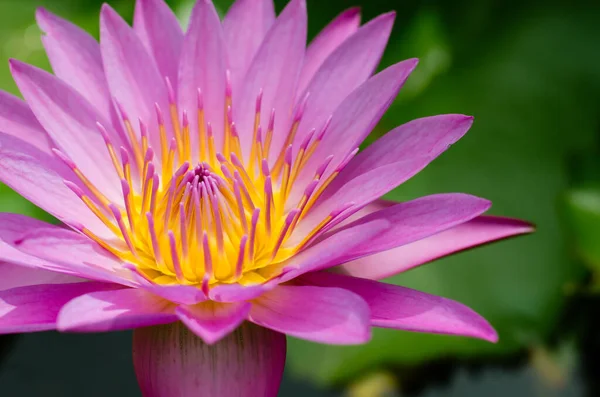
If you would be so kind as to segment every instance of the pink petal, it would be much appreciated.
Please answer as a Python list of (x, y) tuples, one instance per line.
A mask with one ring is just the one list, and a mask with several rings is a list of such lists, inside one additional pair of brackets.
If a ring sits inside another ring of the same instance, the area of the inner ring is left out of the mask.
[(118, 176), (113, 166), (106, 146), (97, 126), (97, 122), (102, 123), (110, 131), (110, 126), (89, 102), (72, 88), (54, 76), (38, 68), (11, 59), (10, 65), (12, 73), (19, 88), (36, 117), (60, 150), (72, 160), (86, 177), (106, 196), (111, 200), (116, 200), (122, 196)]
[(451, 193), (426, 196), (408, 202), (400, 203), (388, 208), (370, 214), (346, 226), (350, 228), (359, 228), (363, 225), (370, 225), (373, 220), (384, 219), (391, 223), (391, 227), (379, 234), (370, 241), (366, 241), (352, 248), (352, 255), (359, 257), (365, 256), (369, 253), (383, 251), (411, 243), (469, 221), (488, 210), (492, 206), (490, 201), (466, 194)]
[(105, 251), (94, 242), (81, 234), (21, 215), (0, 213), (0, 261), (33, 268), (53, 271), (79, 277), (128, 285), (136, 285), (131, 276), (130, 272), (123, 268), (121, 261)]
[[(226, 47), (219, 17), (211, 1), (207, 0), (199, 0), (194, 7), (191, 18), (190, 26), (185, 38), (179, 71), (179, 109), (187, 111), (190, 116), (190, 127), (192, 131), (197, 131), (198, 119), (196, 115), (198, 107), (198, 89), (202, 90), (202, 95), (206, 121), (212, 124), (216, 147), (221, 148), (223, 143), (225, 108), (226, 76)], [(193, 143), (199, 138), (195, 134)], [(191, 147), (198, 148), (197, 142)]]
[(325, 191), (306, 218), (303, 228), (316, 224), (342, 203), (352, 202), (359, 208), (380, 197), (410, 178), (421, 170), (440, 154), (464, 135), (472, 125), (472, 117), (460, 115), (443, 115), (414, 120), (393, 130), (355, 157)]
[(301, 73), (298, 91), (303, 93), (319, 68), (331, 53), (336, 49), (349, 37), (357, 30), (360, 24), (360, 8), (352, 8), (343, 12), (339, 15), (316, 36), (308, 47)]
[[(142, 120), (148, 129), (148, 136), (156, 155), (161, 156), (160, 136), (156, 114), (155, 105), (158, 104), (164, 114), (168, 114), (169, 109), (168, 96), (165, 80), (153, 59), (138, 36), (116, 12), (105, 3), (102, 8), (100, 30), (100, 44), (104, 68), (111, 95), (116, 99), (131, 122), (133, 128), (139, 135), (138, 119)], [(172, 125), (169, 117), (165, 117), (165, 125), (169, 134), (172, 130)]]
[[(323, 177), (323, 181), (331, 174), (336, 167), (344, 161), (350, 152), (357, 148), (371, 131), (393, 101), (417, 63), (417, 59), (411, 59), (392, 66), (372, 77), (351, 93), (339, 106), (334, 113), (330, 124), (322, 140), (314, 153), (303, 168), (293, 189), (291, 197), (300, 198), (307, 183), (313, 179), (315, 172), (323, 163), (328, 156), (333, 155), (333, 160)], [(349, 118), (348, 115), (356, 115)]]
[(37, 120), (32, 112), (26, 102), (6, 92), (0, 91), (0, 131), (16, 137), (42, 151), (47, 154), (51, 154), (51, 145), (49, 137)]
[(174, 315), (175, 305), (163, 299), (143, 290), (132, 288), (126, 288), (117, 290), (92, 292), (81, 295), (71, 300), (63, 306), (58, 315), (57, 322), (57, 328), (61, 331), (93, 332), (116, 331), (175, 322), (178, 318)]
[(394, 22), (395, 14), (390, 13), (382, 15), (363, 26), (330, 54), (318, 70), (306, 89), (306, 92), (299, 97), (300, 99), (308, 93), (310, 95), (298, 129), (294, 146), (298, 147), (312, 129), (320, 130), (328, 118), (351, 92), (366, 81), (371, 76), (378, 64), (385, 48)]
[(83, 96), (105, 119), (110, 119), (112, 104), (105, 76), (98, 42), (84, 30), (40, 7), (36, 15), (39, 26), (44, 33), (42, 40), (55, 75), (62, 80), (67, 83)]
[(57, 316), (62, 306), (72, 299), (80, 295), (95, 291), (103, 291), (115, 289), (114, 285), (110, 284), (91, 282), (83, 283), (57, 284), (45, 284), (21, 287), (0, 291), (0, 334), (43, 331), (55, 329)]
[(231, 6), (223, 20), (223, 28), (225, 40), (229, 56), (229, 70), (231, 71), (233, 92), (238, 93), (248, 68), (265, 36), (275, 20), (275, 12), (272, 0), (237, 0)]
[(72, 172), (58, 159), (13, 136), (0, 133), (0, 180), (31, 202), (68, 224), (85, 223), (86, 227), (98, 235), (103, 236), (111, 235), (107, 227), (98, 220), (88, 208), (64, 183), (64, 179), (71, 180), (76, 178)]
[[(291, 280), (299, 275), (310, 272), (335, 266), (357, 258), (352, 253), (354, 248), (367, 244), (379, 235), (384, 233), (392, 227), (391, 223), (383, 217), (379, 218), (372, 217), (363, 223), (355, 225), (350, 225), (341, 230), (328, 235), (322, 239), (304, 249), (299, 253), (280, 265), (281, 269), (280, 276), (265, 284), (268, 286), (274, 285)], [(290, 242), (291, 246), (295, 243)]]
[(143, 397), (198, 397), (202, 396), (219, 397), (276, 397), (283, 373), (286, 353), (286, 339), (283, 335), (247, 322), (215, 345), (206, 344), (180, 322), (171, 325), (143, 328), (134, 331), (133, 346), (134, 366)]
[(325, 288), (309, 286), (281, 286), (263, 295), (255, 300), (250, 313), (250, 320), (259, 325), (296, 337), (320, 343), (347, 345), (366, 343), (371, 337), (369, 321), (370, 315), (368, 305), (357, 295), (347, 290), (336, 288)]
[(352, 276), (370, 279), (382, 279), (408, 270), (412, 268), (443, 257), (484, 244), (518, 235), (532, 232), (534, 228), (531, 224), (515, 219), (487, 216), (479, 216), (479, 217), (450, 229), (413, 243), (373, 255), (361, 258), (340, 266), (339, 270)]
[[(332, 193), (353, 179), (365, 173), (383, 166), (394, 164), (407, 164), (403, 161), (426, 156), (433, 159), (442, 153), (466, 134), (473, 122), (473, 117), (456, 114), (449, 114), (422, 118), (411, 121), (394, 129), (379, 139), (355, 157), (340, 174), (328, 190)], [(404, 180), (413, 175), (420, 170), (399, 168), (397, 174), (399, 179)]]
[(51, 271), (33, 268), (6, 263), (0, 263), (0, 291), (6, 290), (19, 287), (44, 284), (63, 284), (81, 282), (87, 281), (87, 280), (64, 274)]
[(487, 321), (471, 309), (460, 303), (441, 297), (395, 285), (330, 273), (314, 273), (303, 276), (302, 281), (310, 285), (330, 288), (332, 287), (345, 289), (359, 295), (369, 306), (371, 313), (371, 322), (373, 326), (420, 332), (466, 336), (478, 338), (493, 342), (498, 341), (498, 335)]
[(320, 270), (362, 257), (411, 243), (468, 221), (486, 211), (491, 205), (490, 201), (464, 194), (441, 194), (423, 197), (412, 201), (397, 204), (393, 206), (367, 215), (339, 229), (324, 234), (323, 239), (283, 264), (283, 274), (277, 279), (281, 282), (289, 280), (306, 272)]
[(178, 318), (206, 343), (211, 345), (216, 343), (237, 328), (247, 317), (250, 310), (250, 303), (245, 302), (241, 302), (230, 304), (225, 304), (213, 302), (206, 302), (191, 306), (181, 306), (177, 307), (176, 312)]
[[(179, 60), (183, 43), (183, 32), (179, 23), (176, 17), (168, 5), (162, 0), (137, 0), (134, 17), (134, 30), (137, 34), (155, 60), (161, 75), (169, 78), (174, 85), (177, 81)], [(174, 87), (176, 91), (177, 86)]]
[(298, 78), (305, 50), (307, 17), (305, 0), (291, 0), (268, 32), (248, 70), (238, 99), (234, 98), (234, 117), (237, 123), (242, 147), (249, 149), (252, 139), (257, 97), (262, 90), (261, 117), (262, 130), (266, 132), (271, 111), (275, 109), (275, 126), (271, 148), (271, 153), (279, 154), (287, 135), (291, 122), (293, 100), (295, 96)]

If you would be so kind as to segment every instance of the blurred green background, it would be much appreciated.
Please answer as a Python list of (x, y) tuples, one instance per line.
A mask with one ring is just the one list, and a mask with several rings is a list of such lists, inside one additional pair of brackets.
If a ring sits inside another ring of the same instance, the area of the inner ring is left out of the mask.
[[(291, 340), (284, 396), (342, 392), (357, 397), (409, 394), (430, 396), (503, 395), (600, 395), (588, 373), (599, 369), (598, 362), (587, 358), (591, 352), (600, 352), (600, 325), (590, 321), (599, 315), (595, 299), (596, 272), (600, 271), (600, 83), (600, 7), (592, 1), (398, 0), (308, 0), (310, 37), (314, 36), (335, 15), (354, 4), (362, 7), (364, 21), (392, 9), (397, 11), (397, 21), (381, 67), (413, 56), (421, 59), (420, 65), (369, 140), (412, 118), (443, 113), (474, 114), (476, 122), (468, 135), (423, 172), (388, 196), (396, 201), (439, 192), (467, 192), (493, 200), (492, 214), (523, 218), (538, 225), (536, 234), (500, 243), (432, 263), (389, 280), (393, 282), (459, 300), (483, 314), (499, 330), (500, 342), (495, 345), (463, 338), (378, 330), (371, 344), (358, 347), (332, 347)], [(34, 20), (34, 9), (41, 5), (73, 21), (97, 36), (100, 0), (4, 0), (0, 2), (0, 65), (0, 88), (17, 93), (6, 63), (10, 57), (48, 68)], [(46, 216), (4, 186), (0, 187), (0, 210), (42, 217)], [(0, 372), (0, 389), (20, 376), (11, 365), (18, 361), (19, 341)], [(189, 0), (168, 1), (184, 22), (192, 5)], [(115, 0), (108, 2), (131, 20), (133, 0)], [(225, 12), (232, 0), (215, 0), (220, 11)], [(485, 372), (473, 380), (468, 369), (474, 367)], [(38, 339), (25, 346), (33, 353)], [(440, 374), (445, 379), (442, 387), (436, 385)], [(56, 395), (66, 395), (58, 385)], [(286, 3), (276, 0), (278, 10)]]

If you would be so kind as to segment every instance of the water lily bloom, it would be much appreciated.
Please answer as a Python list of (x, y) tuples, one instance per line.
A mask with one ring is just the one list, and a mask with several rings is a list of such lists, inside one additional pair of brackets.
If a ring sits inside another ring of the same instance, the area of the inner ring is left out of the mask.
[(468, 194), (438, 194), (396, 204), (379, 198), (413, 176), (466, 133), (473, 118), (456, 114), (427, 117), (399, 126), (359, 153), (358, 147), (390, 105), (418, 62), (412, 58), (375, 73), (393, 24), (394, 13), (384, 14), (361, 26), (356, 8), (342, 13), (306, 47), (306, 1), (292, 0), (276, 18), (271, 0), (237, 0), (221, 22), (211, 0), (199, 0), (193, 10), (189, 27), (185, 33), (163, 0), (138, 0), (132, 29), (108, 4), (102, 7), (100, 42), (70, 23), (40, 8), (36, 16), (54, 75), (13, 59), (9, 66), (25, 101), (0, 93), (0, 180), (61, 221), (60, 227), (16, 214), (0, 213), (0, 334), (50, 330), (85, 332), (137, 329), (134, 333), (134, 364), (144, 397), (232, 396), (276, 396), (285, 360), (285, 334), (325, 344), (358, 344), (368, 342), (372, 327), (468, 336), (496, 342), (497, 334), (484, 319), (461, 303), (377, 280), (467, 248), (531, 231), (529, 223), (484, 215), (491, 203)]

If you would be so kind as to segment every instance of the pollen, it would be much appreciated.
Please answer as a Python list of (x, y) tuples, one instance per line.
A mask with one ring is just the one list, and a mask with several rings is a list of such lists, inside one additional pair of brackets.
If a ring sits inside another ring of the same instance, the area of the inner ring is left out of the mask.
[[(311, 130), (295, 149), (296, 135), (308, 98), (308, 94), (297, 108), (283, 148), (279, 153), (270, 153), (276, 110), (270, 111), (267, 131), (261, 129), (261, 91), (257, 94), (254, 128), (250, 147), (242, 148), (231, 107), (231, 85), (227, 84), (223, 116), (225, 120), (223, 143), (217, 148), (210, 121), (205, 119), (202, 91), (198, 88), (197, 128), (190, 128), (189, 113), (177, 108), (170, 82), (166, 79), (170, 94), (169, 114), (172, 131), (165, 125), (165, 112), (156, 104), (157, 140), (150, 140), (148, 129), (143, 121), (134, 124), (122, 108), (118, 106), (130, 147), (115, 147), (102, 125), (97, 124), (117, 174), (121, 180), (122, 202), (110, 202), (62, 152), (54, 151), (75, 173), (87, 188), (85, 192), (69, 181), (64, 182), (112, 232), (112, 238), (99, 237), (83, 226), (80, 231), (129, 264), (131, 269), (148, 280), (160, 284), (195, 285), (207, 292), (213, 285), (238, 283), (242, 285), (262, 283), (276, 275), (278, 266), (299, 251), (320, 231), (333, 221), (337, 215), (332, 213), (313, 229), (292, 243), (290, 237), (302, 222), (303, 217), (340, 170), (340, 166), (328, 173), (328, 178), (322, 178), (332, 161), (329, 156), (304, 187), (304, 194), (292, 201), (291, 192), (303, 168), (327, 132), (328, 122), (319, 131)], [(151, 141), (161, 143), (157, 151), (150, 145)]]

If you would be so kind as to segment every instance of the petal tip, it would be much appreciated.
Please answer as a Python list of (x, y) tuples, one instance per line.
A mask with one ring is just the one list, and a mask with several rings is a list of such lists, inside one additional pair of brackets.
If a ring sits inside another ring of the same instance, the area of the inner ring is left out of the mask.
[(387, 35), (391, 34), (392, 29), (395, 21), (396, 15), (396, 11), (393, 11), (381, 14), (370, 21), (364, 26), (375, 26), (378, 28), (377, 31), (383, 32)]
[(465, 115), (459, 114), (461, 115), (457, 115), (457, 119), (456, 121), (459, 126), (465, 126), (467, 130), (471, 127), (474, 121), (474, 116), (469, 115)]
[(405, 62), (410, 65), (411, 65), (413, 69), (417, 66), (419, 62), (419, 58), (410, 58), (405, 61)]
[(49, 28), (48, 24), (50, 23), (54, 16), (50, 11), (43, 7), (38, 7), (35, 12), (35, 17), (38, 24), (40, 28), (44, 33), (48, 32)]
[(396, 11), (391, 11), (380, 15), (377, 19), (381, 19), (387, 21), (392, 21), (392, 23), (395, 19), (397, 14)]
[(343, 19), (352, 20), (358, 20), (355, 22), (360, 23), (361, 15), (361, 7), (359, 6), (355, 6), (357, 7), (352, 7), (343, 12), (342, 17)]
[(499, 336), (496, 330), (486, 321), (485, 322), (485, 328), (475, 335), (474, 336), (491, 343), (497, 343), (499, 340)]
[(12, 75), (14, 76), (19, 75), (25, 72), (25, 70), (29, 68), (31, 66), (21, 61), (14, 58), (10, 58), (9, 61), (9, 67)]
[(108, 3), (103, 3), (101, 7), (100, 16), (101, 25), (103, 25), (108, 22), (113, 22), (111, 21), (120, 16), (118, 14)]

